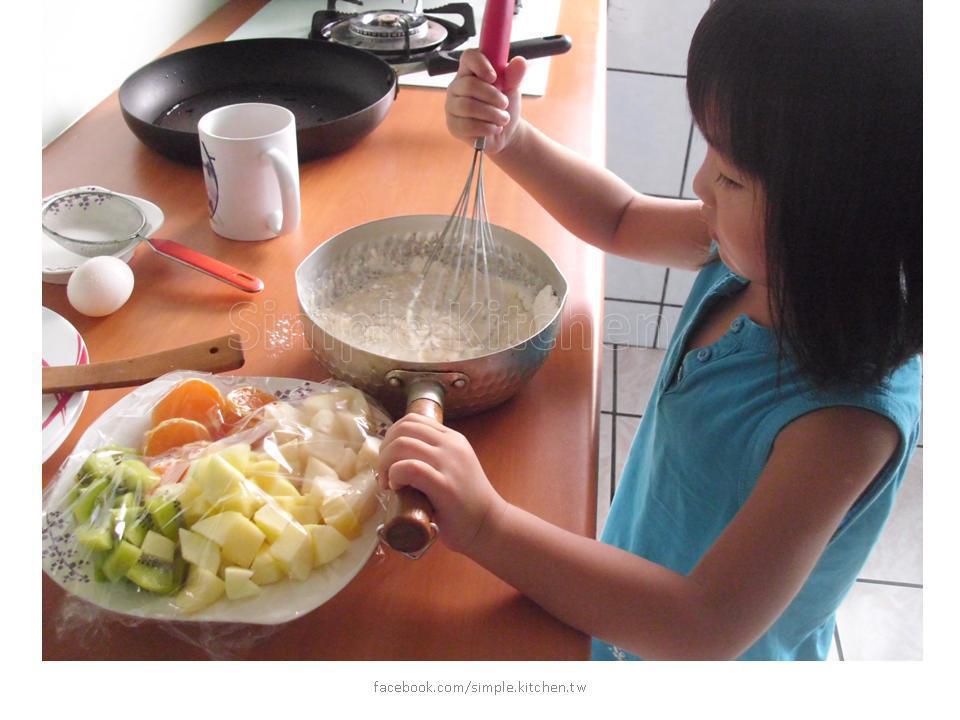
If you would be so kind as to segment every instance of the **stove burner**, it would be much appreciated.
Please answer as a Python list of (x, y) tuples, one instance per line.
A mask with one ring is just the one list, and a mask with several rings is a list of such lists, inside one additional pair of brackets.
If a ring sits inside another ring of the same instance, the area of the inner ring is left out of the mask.
[(433, 52), (452, 50), (475, 34), (472, 6), (467, 3), (450, 3), (430, 12), (458, 15), (463, 19), (462, 24), (431, 15), (400, 10), (388, 10), (372, 11), (351, 14), (334, 11), (319, 11), (314, 14), (310, 38), (347, 44), (379, 55), (388, 62), (397, 65), (423, 59)]
[(420, 37), (428, 32), (428, 22), (425, 16), (389, 11), (365, 13), (350, 18), (349, 25), (351, 32), (365, 37), (384, 38), (402, 38), (408, 33), (412, 36)]
[(390, 54), (428, 51), (440, 46), (447, 39), (448, 31), (444, 26), (426, 16), (394, 11), (382, 11), (357, 14), (333, 23), (323, 30), (329, 40), (346, 44), (380, 54)]

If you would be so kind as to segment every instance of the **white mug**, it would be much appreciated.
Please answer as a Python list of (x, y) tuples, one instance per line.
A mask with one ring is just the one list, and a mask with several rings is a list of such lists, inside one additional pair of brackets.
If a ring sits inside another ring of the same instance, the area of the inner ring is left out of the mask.
[(300, 198), (295, 117), (291, 111), (281, 106), (262, 103), (244, 103), (220, 107), (203, 115), (198, 124), (200, 144), (212, 229), (218, 234), (229, 239), (249, 241), (264, 240), (295, 230), (300, 220)]

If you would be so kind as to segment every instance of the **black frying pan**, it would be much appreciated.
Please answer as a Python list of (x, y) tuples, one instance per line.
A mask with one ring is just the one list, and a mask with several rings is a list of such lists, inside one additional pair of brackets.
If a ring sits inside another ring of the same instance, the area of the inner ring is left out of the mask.
[[(123, 118), (141, 142), (173, 160), (196, 165), (201, 163), (196, 123), (208, 111), (231, 103), (268, 102), (289, 108), (296, 117), (298, 152), (300, 162), (345, 150), (376, 128), (386, 116), (398, 92), (397, 72), (388, 63), (371, 53), (341, 44), (308, 39), (270, 38), (219, 42), (174, 53), (151, 62), (126, 79), (118, 91)], [(563, 53), (570, 49), (570, 39), (561, 35), (512, 43), (511, 55), (532, 58)], [(437, 53), (422, 66), (432, 75), (456, 71), (459, 53)]]

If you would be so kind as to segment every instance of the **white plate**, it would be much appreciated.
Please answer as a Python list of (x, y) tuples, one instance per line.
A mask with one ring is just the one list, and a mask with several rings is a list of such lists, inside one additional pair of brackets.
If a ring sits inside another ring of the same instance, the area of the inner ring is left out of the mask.
[[(76, 329), (65, 318), (43, 306), (42, 325), (42, 362), (50, 366), (61, 366), (86, 364), (90, 361), (84, 341)], [(46, 461), (59, 447), (75, 425), (85, 404), (89, 391), (79, 393), (42, 394), (42, 462)]]
[(130, 584), (97, 583), (92, 580), (90, 564), (73, 539), (74, 520), (72, 514), (55, 509), (62, 507), (73, 478), (89, 452), (110, 443), (137, 448), (149, 424), (149, 409), (174, 385), (188, 377), (202, 377), (215, 385), (225, 394), (234, 386), (254, 384), (283, 400), (299, 400), (330, 384), (283, 378), (216, 376), (184, 371), (166, 375), (125, 396), (93, 423), (78, 441), (75, 451), (65, 463), (44, 499), (42, 527), (43, 570), (55, 581), (70, 593), (108, 610), (132, 616), (168, 621), (199, 622), (236, 622), (269, 625), (283, 623), (303, 616), (326, 602), (350, 582), (366, 563), (378, 545), (377, 528), (386, 514), (381, 507), (364, 525), (361, 536), (352, 541), (347, 551), (333, 562), (314, 570), (306, 581), (283, 580), (263, 587), (258, 596), (241, 600), (222, 599), (198, 613), (187, 615), (176, 609), (170, 598), (140, 591)]
[[(47, 283), (66, 285), (73, 271), (88, 258), (71, 252), (61, 246), (41, 230), (42, 268), (42, 280)], [(144, 234), (147, 238), (153, 235), (164, 222), (164, 215), (161, 209), (153, 203), (139, 197), (117, 193), (137, 204), (146, 219)], [(50, 195), (42, 200), (43, 205), (58, 196), (73, 191), (103, 191), (108, 189), (97, 186), (85, 186), (70, 189)], [(139, 243), (134, 244), (118, 252), (115, 256), (128, 263)]]

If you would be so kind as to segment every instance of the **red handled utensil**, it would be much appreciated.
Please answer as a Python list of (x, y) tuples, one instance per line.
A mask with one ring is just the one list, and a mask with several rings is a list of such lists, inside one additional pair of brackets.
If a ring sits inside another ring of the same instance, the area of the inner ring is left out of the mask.
[(484, 11), (479, 44), (480, 49), (490, 62), (498, 75), (494, 85), (498, 90), (503, 90), (503, 83), (504, 73), (509, 60), (510, 46), (510, 40), (514, 10), (514, 0), (487, 0)]

